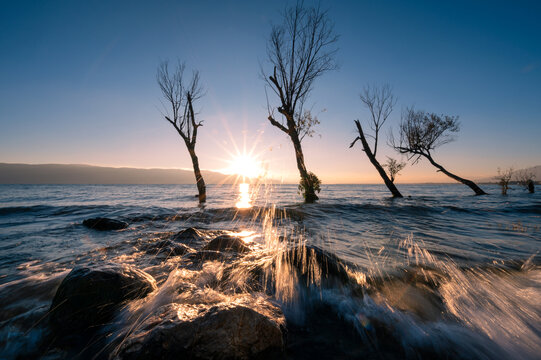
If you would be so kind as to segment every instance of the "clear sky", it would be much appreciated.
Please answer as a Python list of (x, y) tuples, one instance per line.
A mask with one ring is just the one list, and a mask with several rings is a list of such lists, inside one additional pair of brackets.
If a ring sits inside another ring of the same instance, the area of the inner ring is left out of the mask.
[[(267, 163), (272, 174), (290, 179), (298, 178), (292, 146), (286, 136), (268, 123), (264, 84), (259, 75), (260, 64), (268, 69), (266, 43), (272, 23), (278, 23), (286, 1), (1, 1), (0, 24), (0, 162), (47, 163), (79, 163), (110, 166), (190, 168), (191, 162), (183, 142), (160, 114), (160, 94), (155, 80), (156, 68), (161, 60), (181, 58), (189, 69), (200, 69), (206, 95), (199, 103), (200, 119), (204, 120), (196, 148), (203, 169), (221, 169), (226, 167), (231, 153), (246, 146)], [(498, 166), (520, 168), (541, 164), (541, 2), (534, 1), (321, 1), (322, 6), (327, 8), (340, 38), (337, 59), (341, 69), (325, 75), (317, 81), (309, 104), (320, 117), (319, 135), (303, 141), (307, 166), (327, 183), (380, 182), (377, 174), (360, 148), (349, 149), (348, 145), (355, 137), (353, 119), (368, 119), (359, 100), (360, 91), (365, 84), (391, 83), (399, 101), (384, 131), (397, 124), (403, 108), (412, 105), (428, 111), (460, 116), (461, 130), (456, 141), (439, 148), (434, 157), (450, 170), (468, 178), (494, 175)], [(397, 182), (449, 181), (425, 162), (405, 168)], [(384, 146), (378, 156), (383, 162), (386, 154), (400, 157)]]

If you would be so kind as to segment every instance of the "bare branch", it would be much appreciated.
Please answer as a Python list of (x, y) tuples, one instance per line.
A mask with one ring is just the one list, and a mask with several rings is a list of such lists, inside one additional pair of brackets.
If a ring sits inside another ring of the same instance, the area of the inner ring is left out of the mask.
[(399, 142), (397, 145), (393, 137), (391, 141), (395, 149), (403, 154), (410, 154), (426, 156), (430, 156), (430, 152), (441, 146), (454, 140), (454, 133), (459, 132), (459, 124), (457, 116), (438, 115), (434, 113), (427, 113), (423, 111), (417, 111), (412, 107), (406, 110), (402, 117), (402, 120), (399, 126)]
[(392, 92), (392, 88), (388, 83), (380, 87), (376, 86), (366, 86), (360, 96), (361, 100), (368, 109), (370, 113), (370, 119), (369, 126), (374, 135), (366, 134), (366, 137), (370, 137), (374, 140), (373, 153), (376, 156), (378, 148), (379, 133), (382, 127), (392, 112), (397, 101)]
[(268, 58), (273, 67), (273, 73), (264, 77), (265, 81), (279, 98), (281, 104), (275, 107), (283, 110), (279, 112), (289, 114), (288, 126), (299, 128), (298, 121), (303, 119), (304, 113), (301, 108), (312, 88), (314, 80), (324, 73), (337, 67), (334, 57), (338, 49), (333, 46), (339, 38), (334, 33), (334, 25), (329, 21), (327, 11), (322, 11), (319, 7), (313, 8), (304, 8), (302, 3), (298, 3), (294, 7), (286, 8), (283, 14), (284, 23), (273, 26), (267, 48)]

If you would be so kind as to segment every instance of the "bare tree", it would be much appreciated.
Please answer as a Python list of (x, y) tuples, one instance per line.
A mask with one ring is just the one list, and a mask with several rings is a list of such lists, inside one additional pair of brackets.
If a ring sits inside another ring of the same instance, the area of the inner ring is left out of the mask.
[(206, 202), (206, 188), (204, 180), (199, 167), (199, 162), (195, 150), (198, 128), (203, 125), (201, 121), (197, 122), (195, 118), (194, 103), (202, 97), (203, 91), (200, 82), (200, 76), (198, 71), (194, 71), (189, 82), (184, 79), (185, 64), (179, 61), (173, 72), (169, 72), (168, 62), (166, 61), (158, 66), (156, 78), (159, 86), (166, 101), (164, 117), (175, 129), (184, 141), (188, 150), (192, 161), (198, 192), (199, 202)]
[(511, 180), (513, 176), (513, 172), (514, 172), (513, 168), (508, 168), (507, 170), (503, 170), (503, 172), (499, 167), (498, 170), (498, 175), (494, 178), (500, 181), (497, 183), (501, 186), (502, 194), (503, 195), (507, 195), (507, 192), (509, 188), (509, 183)]
[[(313, 87), (314, 81), (326, 72), (336, 68), (334, 57), (337, 51), (335, 44), (338, 38), (334, 33), (333, 24), (329, 21), (327, 12), (322, 10), (318, 7), (305, 8), (302, 3), (298, 3), (294, 6), (286, 8), (280, 25), (273, 26), (267, 46), (268, 59), (274, 68), (271, 75), (262, 71), (265, 81), (279, 99), (277, 106), (268, 105), (269, 111), (268, 119), (271, 124), (287, 134), (290, 138), (294, 147), (297, 165), (300, 175), (303, 194), (306, 202), (313, 202), (319, 198), (315, 193), (317, 189), (315, 185), (320, 182), (315, 175), (306, 169), (301, 142), (304, 136), (313, 134), (311, 129), (320, 122), (313, 119), (310, 113), (306, 113), (303, 108), (306, 101)], [(278, 111), (280, 118), (275, 117), (274, 109)]]
[[(392, 92), (391, 86), (387, 84), (379, 88), (366, 86), (360, 96), (361, 100), (368, 109), (370, 114), (369, 126), (373, 134), (365, 134), (359, 120), (354, 121), (359, 134), (350, 145), (350, 148), (353, 147), (357, 140), (360, 140), (363, 147), (363, 150), (384, 181), (384, 182), (394, 197), (403, 197), (394, 184), (394, 174), (390, 179), (376, 157), (378, 146), (379, 135), (382, 127), (391, 113), (396, 102)], [(366, 138), (369, 137), (373, 139), (373, 148), (371, 148)]]
[(390, 180), (394, 183), (396, 177), (403, 168), (405, 168), (406, 164), (405, 162), (400, 162), (393, 158), (387, 157), (387, 163), (382, 166), (386, 167), (389, 174)]
[(483, 190), (472, 181), (460, 177), (449, 172), (434, 160), (431, 153), (438, 147), (454, 140), (453, 134), (459, 132), (459, 126), (458, 117), (455, 116), (439, 115), (422, 111), (417, 111), (413, 108), (408, 108), (402, 116), (402, 120), (399, 126), (399, 137), (398, 141), (391, 135), (390, 141), (394, 148), (402, 154), (406, 154), (409, 160), (413, 159), (414, 163), (418, 162), (422, 156), (440, 171), (455, 180), (468, 186), (474, 191), (476, 195), (482, 195), (486, 194)]
[(534, 183), (535, 175), (533, 172), (526, 169), (522, 169), (522, 170), (517, 171), (515, 175), (515, 178), (518, 183), (529, 191), (529, 193), (534, 193), (535, 191), (535, 187)]

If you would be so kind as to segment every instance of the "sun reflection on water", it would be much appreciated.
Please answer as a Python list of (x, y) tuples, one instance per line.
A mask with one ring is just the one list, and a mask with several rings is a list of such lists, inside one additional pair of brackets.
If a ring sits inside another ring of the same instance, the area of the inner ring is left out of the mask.
[(239, 209), (247, 209), (252, 207), (250, 193), (250, 185), (247, 183), (243, 183), (239, 184), (239, 197), (236, 206)]

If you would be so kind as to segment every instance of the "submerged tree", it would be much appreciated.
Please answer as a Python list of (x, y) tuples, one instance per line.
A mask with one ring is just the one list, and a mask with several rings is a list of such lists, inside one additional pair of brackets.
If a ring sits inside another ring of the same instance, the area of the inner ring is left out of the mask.
[(188, 150), (192, 161), (198, 192), (199, 201), (202, 202), (206, 201), (206, 188), (204, 180), (199, 167), (199, 162), (195, 150), (198, 128), (203, 125), (201, 121), (197, 122), (195, 118), (194, 103), (202, 97), (203, 93), (200, 83), (199, 71), (194, 71), (189, 82), (184, 79), (185, 64), (179, 61), (176, 67), (172, 73), (169, 72), (168, 62), (167, 61), (160, 64), (157, 70), (157, 81), (159, 86), (166, 101), (164, 117), (175, 129), (184, 141)]
[[(294, 147), (297, 165), (300, 175), (300, 187), (306, 202), (313, 202), (318, 199), (319, 186), (320, 182), (316, 175), (308, 171), (305, 164), (301, 141), (306, 135), (311, 136), (313, 132), (313, 127), (319, 123), (316, 118), (304, 110), (304, 105), (313, 87), (314, 81), (326, 72), (336, 68), (334, 57), (337, 50), (334, 46), (338, 38), (334, 33), (333, 24), (329, 21), (327, 12), (317, 7), (304, 8), (301, 2), (294, 6), (286, 8), (283, 14), (282, 24), (273, 26), (267, 46), (268, 61), (274, 66), (271, 74), (262, 73), (266, 82), (278, 98), (278, 105), (270, 107), (268, 119), (270, 123), (288, 135)], [(278, 111), (280, 118), (275, 117), (274, 108)]]
[(535, 174), (527, 169), (516, 171), (515, 178), (518, 183), (529, 191), (529, 193), (534, 193), (535, 191), (535, 183), (534, 185)]
[[(394, 197), (403, 197), (394, 184), (394, 173), (390, 179), (383, 167), (379, 162), (376, 157), (380, 132), (382, 127), (391, 113), (396, 102), (391, 89), (390, 85), (385, 85), (380, 88), (366, 86), (360, 96), (361, 100), (368, 109), (370, 113), (370, 117), (369, 126), (373, 134), (365, 134), (359, 120), (354, 120), (359, 136), (350, 144), (350, 148), (353, 147), (357, 140), (360, 140), (363, 147), (363, 150), (384, 181), (385, 184)], [(373, 147), (372, 149), (366, 138), (367, 137), (373, 138)]]
[(482, 195), (486, 194), (483, 190), (472, 181), (458, 176), (449, 172), (434, 160), (431, 153), (438, 147), (454, 140), (453, 133), (459, 132), (459, 126), (458, 117), (443, 115), (439, 115), (422, 111), (417, 111), (413, 108), (409, 108), (404, 112), (399, 128), (399, 136), (398, 140), (391, 135), (391, 143), (395, 149), (402, 154), (406, 154), (409, 160), (414, 159), (414, 163), (419, 161), (421, 157), (425, 158), (440, 171), (453, 179), (466, 185), (472, 189), (476, 195)]
[(501, 187), (502, 195), (507, 195), (507, 192), (509, 188), (509, 182), (510, 182), (513, 175), (513, 168), (508, 168), (507, 170), (503, 170), (503, 172), (499, 167), (498, 170), (498, 174), (495, 178), (500, 181), (498, 183)]

